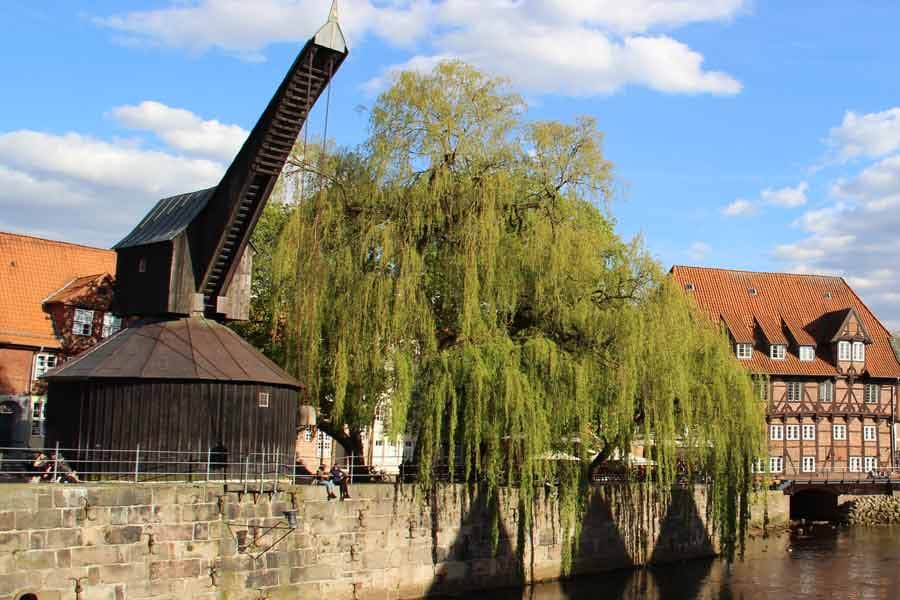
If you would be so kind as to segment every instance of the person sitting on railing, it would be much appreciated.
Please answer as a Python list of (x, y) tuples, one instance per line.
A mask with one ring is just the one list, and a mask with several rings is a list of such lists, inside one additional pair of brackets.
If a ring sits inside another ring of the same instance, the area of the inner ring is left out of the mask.
[(323, 484), (326, 489), (326, 497), (328, 501), (336, 497), (333, 491), (334, 485), (330, 474), (324, 462), (322, 462), (316, 472), (314, 482), (318, 484)]
[(340, 492), (340, 500), (343, 501), (346, 499), (350, 498), (347, 475), (336, 462), (332, 467), (331, 474), (333, 483), (339, 486)]

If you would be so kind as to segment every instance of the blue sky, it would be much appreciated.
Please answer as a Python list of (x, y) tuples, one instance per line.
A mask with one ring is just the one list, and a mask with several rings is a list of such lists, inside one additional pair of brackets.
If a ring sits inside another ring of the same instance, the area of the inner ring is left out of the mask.
[[(750, 269), (843, 274), (891, 327), (900, 328), (900, 209), (900, 35), (900, 3), (876, 1), (808, 3), (729, 0), (597, 0), (593, 1), (343, 0), (340, 15), (352, 52), (333, 85), (329, 134), (340, 144), (357, 144), (366, 134), (366, 107), (394, 68), (426, 68), (443, 57), (460, 57), (509, 78), (530, 102), (530, 118), (572, 120), (583, 113), (595, 116), (606, 136), (606, 154), (616, 165), (619, 194), (612, 208), (623, 236), (641, 234), (659, 261)], [(3, 10), (4, 36), (0, 36), (0, 65), (7, 81), (0, 119), (0, 229), (106, 246), (123, 236), (156, 198), (214, 184), (304, 41), (326, 18), (329, 0), (226, 0), (91, 2), (6, 0)], [(312, 132), (321, 131), (322, 107), (312, 118)]]

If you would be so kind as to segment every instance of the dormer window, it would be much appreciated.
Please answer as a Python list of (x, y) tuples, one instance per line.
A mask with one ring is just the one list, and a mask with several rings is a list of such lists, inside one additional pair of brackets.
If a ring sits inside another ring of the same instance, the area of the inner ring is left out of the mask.
[(72, 331), (75, 335), (82, 336), (91, 336), (93, 332), (93, 325), (94, 311), (92, 310), (79, 309), (75, 309), (73, 320)]
[(847, 341), (839, 341), (837, 345), (838, 353), (838, 361), (851, 361), (851, 343)]
[(799, 347), (799, 359), (802, 361), (813, 361), (815, 358), (815, 350), (813, 346), (804, 345)]
[(685, 283), (685, 290), (688, 292), (693, 292), (695, 291), (695, 287), (693, 283), (687, 282), (689, 283)]
[(852, 347), (852, 360), (855, 362), (865, 362), (865, 344), (862, 342), (853, 342)]
[(755, 287), (751, 287), (747, 289), (750, 296), (756, 296), (758, 295), (758, 291)]
[(786, 345), (780, 344), (772, 344), (770, 347), (770, 358), (777, 360), (784, 360), (786, 356)]
[(752, 358), (752, 354), (753, 350), (752, 345), (748, 343), (736, 343), (736, 354), (738, 359), (744, 360), (748, 360)]

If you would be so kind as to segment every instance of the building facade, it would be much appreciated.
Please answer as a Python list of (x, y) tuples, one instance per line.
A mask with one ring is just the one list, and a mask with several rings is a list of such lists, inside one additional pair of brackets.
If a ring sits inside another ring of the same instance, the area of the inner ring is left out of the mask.
[(0, 232), (0, 447), (31, 445), (37, 447), (43, 443), (47, 385), (39, 378), (66, 359), (89, 348), (121, 328), (121, 320), (111, 312), (116, 255), (112, 251), (21, 235)]
[(777, 477), (878, 472), (896, 465), (895, 431), (900, 364), (892, 346), (890, 333), (842, 278), (677, 266), (672, 269), (674, 279), (699, 307), (723, 328), (730, 337), (736, 358), (755, 375), (759, 400), (766, 403), (768, 456), (756, 467)]

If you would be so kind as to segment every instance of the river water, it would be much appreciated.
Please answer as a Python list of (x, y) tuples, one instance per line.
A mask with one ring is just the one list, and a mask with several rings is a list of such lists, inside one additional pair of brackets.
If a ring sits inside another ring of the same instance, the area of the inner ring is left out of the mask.
[(810, 530), (793, 530), (778, 537), (752, 542), (745, 559), (729, 566), (722, 560), (697, 560), (632, 571), (623, 571), (534, 586), (523, 590), (507, 590), (464, 595), (467, 600), (694, 600), (794, 600), (799, 599), (900, 600), (900, 528), (838, 528), (823, 525)]

